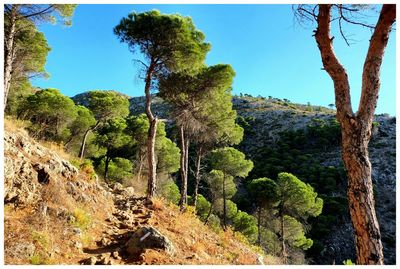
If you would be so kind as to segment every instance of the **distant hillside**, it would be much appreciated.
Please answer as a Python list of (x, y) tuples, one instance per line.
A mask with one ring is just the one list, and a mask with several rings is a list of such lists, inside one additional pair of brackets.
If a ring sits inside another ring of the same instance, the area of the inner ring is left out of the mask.
[[(335, 125), (335, 110), (324, 107), (291, 103), (289, 100), (282, 100), (275, 98), (252, 97), (247, 95), (233, 97), (233, 105), (238, 114), (238, 121), (245, 129), (244, 141), (237, 147), (256, 163), (250, 177), (264, 176), (275, 169), (285, 169), (299, 175), (301, 179), (311, 184), (326, 197), (325, 212), (313, 222), (317, 228), (310, 231), (314, 240), (314, 245), (308, 252), (308, 257), (317, 264), (340, 264), (347, 259), (355, 260), (355, 254), (353, 232), (347, 206), (346, 187), (347, 181), (341, 158), (340, 142), (340, 132)], [(385, 114), (375, 116), (373, 135), (370, 145), (370, 156), (373, 169), (373, 180), (375, 187), (376, 208), (381, 229), (385, 260), (385, 264), (395, 264), (395, 225), (396, 215), (395, 186), (396, 172), (395, 168), (396, 158), (396, 119)], [(168, 118), (168, 107), (161, 98), (155, 97), (153, 101), (153, 111), (160, 118)], [(144, 113), (144, 97), (130, 98), (131, 108), (131, 113), (136, 114)], [(316, 138), (309, 137), (310, 125), (313, 131), (319, 128), (326, 133), (326, 141), (314, 141)], [(299, 130), (306, 140), (303, 145), (297, 145), (289, 141), (297, 139), (295, 130)], [(270, 154), (277, 155), (275, 163)], [(285, 156), (285, 151), (293, 155)], [(240, 196), (236, 202), (240, 205)], [(248, 205), (241, 203), (244, 208)], [(334, 130), (335, 134), (329, 135)], [(324, 181), (330, 179), (329, 183)]]

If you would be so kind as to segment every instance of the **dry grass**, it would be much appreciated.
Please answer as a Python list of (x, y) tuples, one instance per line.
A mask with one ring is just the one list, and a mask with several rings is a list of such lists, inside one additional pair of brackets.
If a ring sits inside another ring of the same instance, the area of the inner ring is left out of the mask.
[[(182, 213), (177, 206), (164, 204), (163, 206), (157, 205), (157, 213), (155, 213), (149, 223), (158, 229), (171, 240), (176, 250), (176, 254), (172, 257), (161, 251), (146, 251), (142, 256), (145, 264), (221, 264), (257, 264), (258, 252), (246, 241), (236, 233), (229, 229), (218, 234), (213, 231), (198, 219), (191, 207), (188, 207), (186, 211)], [(160, 198), (156, 203), (163, 202)]]
[(24, 129), (28, 127), (30, 125), (30, 121), (26, 120), (19, 120), (14, 118), (10, 116), (6, 116), (4, 119), (4, 126), (5, 130), (12, 132), (24, 130), (26, 134), (27, 133)]

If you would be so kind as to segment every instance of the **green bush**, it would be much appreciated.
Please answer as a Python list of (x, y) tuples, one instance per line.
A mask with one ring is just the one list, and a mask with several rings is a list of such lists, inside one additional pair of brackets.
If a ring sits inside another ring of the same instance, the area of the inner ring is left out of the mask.
[(179, 203), (180, 197), (180, 192), (178, 187), (173, 181), (169, 181), (162, 185), (160, 189), (160, 195), (170, 202), (177, 205)]

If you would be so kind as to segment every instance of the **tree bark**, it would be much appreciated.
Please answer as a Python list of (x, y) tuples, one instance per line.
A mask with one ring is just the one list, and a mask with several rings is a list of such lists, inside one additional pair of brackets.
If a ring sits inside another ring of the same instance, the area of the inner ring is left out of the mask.
[(261, 245), (261, 206), (259, 206), (258, 209), (258, 218), (257, 222), (258, 226), (258, 232), (257, 243), (260, 247)]
[(282, 249), (282, 254), (283, 264), (286, 264), (287, 262), (287, 254), (285, 242), (284, 235), (284, 215), (282, 211), (281, 211), (280, 215), (281, 233), (281, 239), (280, 237)]
[(223, 187), (222, 185), (223, 189), (223, 228), (225, 231), (227, 227), (226, 214), (226, 199), (225, 182), (225, 176), (224, 174), (223, 181)]
[(89, 133), (89, 132), (93, 131), (99, 126), (100, 122), (101, 121), (97, 121), (95, 125), (94, 126), (89, 128), (85, 133), (83, 137), (81, 147), (80, 146), (79, 158), (82, 160), (84, 156), (85, 147), (86, 145), (87, 137)]
[(193, 205), (195, 208), (197, 204), (198, 192), (200, 181), (200, 173), (202, 154), (203, 154), (202, 150), (202, 146), (200, 145), (197, 151), (196, 169), (195, 176), (195, 185), (193, 197)]
[(151, 85), (155, 64), (153, 60), (152, 60), (147, 72), (145, 80), (145, 89), (146, 103), (145, 112), (149, 122), (148, 138), (147, 143), (148, 165), (148, 181), (147, 196), (147, 200), (149, 200), (155, 195), (156, 187), (156, 172), (155, 149), (155, 144), (157, 125), (157, 118), (153, 116), (151, 109), (151, 95), (150, 91), (151, 89)]
[(363, 68), (362, 83), (362, 91), (358, 111), (355, 115), (351, 109), (350, 90), (347, 73), (334, 54), (332, 42), (334, 40), (330, 36), (331, 5), (319, 5), (318, 26), (315, 36), (321, 55), (324, 68), (334, 82), (336, 109), (337, 107), (337, 118), (341, 125), (342, 133), (342, 156), (348, 177), (348, 194), (350, 213), (354, 230), (357, 256), (356, 264), (383, 264), (383, 250), (379, 226), (375, 212), (372, 181), (371, 176), (371, 165), (368, 154), (368, 144), (371, 137), (372, 123), (380, 86), (380, 69), (384, 53), (392, 26), (395, 21), (396, 5), (383, 5), (380, 16), (371, 39), (370, 44)]
[(214, 203), (213, 199), (212, 202), (211, 202), (209, 211), (205, 220), (205, 224), (207, 224), (210, 216), (211, 216), (212, 211)]
[(108, 155), (108, 151), (107, 149), (105, 164), (104, 174), (104, 178), (106, 183), (110, 183), (108, 181), (108, 171), (110, 160), (109, 153)]
[(187, 138), (185, 134), (184, 126), (180, 126), (180, 139), (181, 145), (180, 143), (181, 151), (181, 156), (180, 160), (181, 164), (180, 163), (181, 169), (181, 197), (179, 203), (181, 210), (184, 210), (187, 204), (187, 178), (188, 174), (187, 169), (188, 169), (187, 162), (188, 158), (187, 153), (188, 153), (187, 149), (188, 143)]
[(12, 79), (13, 63), (15, 56), (14, 40), (16, 31), (16, 22), (19, 5), (13, 4), (12, 7), (10, 14), (10, 28), (5, 41), (5, 55), (4, 78), (4, 109), (6, 108), (7, 100)]

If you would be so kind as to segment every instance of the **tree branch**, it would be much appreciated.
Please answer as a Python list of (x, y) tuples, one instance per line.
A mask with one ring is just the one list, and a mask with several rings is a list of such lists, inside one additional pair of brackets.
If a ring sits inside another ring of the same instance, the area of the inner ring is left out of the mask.
[(364, 64), (362, 78), (362, 91), (357, 116), (360, 120), (368, 120), (372, 122), (372, 118), (374, 114), (380, 87), (380, 69), (385, 49), (388, 41), (392, 26), (396, 19), (396, 4), (384, 4), (381, 11), (380, 15), (373, 34), (370, 41), (370, 45), (368, 51)]
[(331, 11), (332, 5), (320, 4), (317, 22), (318, 26), (315, 32), (315, 36), (321, 55), (324, 68), (333, 80), (335, 91), (335, 101), (337, 109), (337, 115), (339, 118), (343, 118), (347, 116), (353, 116), (353, 112), (351, 106), (350, 87), (346, 71), (337, 58), (334, 52), (332, 44), (333, 40), (330, 36), (330, 27)]

